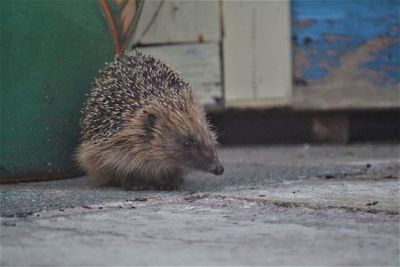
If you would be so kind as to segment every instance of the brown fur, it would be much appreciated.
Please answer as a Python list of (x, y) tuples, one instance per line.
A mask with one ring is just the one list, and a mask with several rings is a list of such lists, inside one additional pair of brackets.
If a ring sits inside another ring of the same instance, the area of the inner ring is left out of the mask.
[[(151, 103), (134, 115), (127, 126), (108, 140), (98, 142), (86, 141), (79, 146), (77, 156), (82, 168), (100, 185), (120, 185), (126, 189), (145, 189), (149, 188), (176, 189), (184, 182), (183, 178), (186, 168), (181, 164), (185, 159), (180, 147), (176, 147), (174, 140), (190, 135), (196, 135), (203, 143), (208, 153), (215, 153), (215, 134), (210, 130), (203, 111), (193, 98), (192, 93), (188, 90), (182, 93), (182, 98), (171, 101), (171, 96), (166, 95), (166, 99), (152, 99)], [(148, 114), (156, 115), (159, 122), (153, 130), (153, 137), (149, 141), (144, 124)]]

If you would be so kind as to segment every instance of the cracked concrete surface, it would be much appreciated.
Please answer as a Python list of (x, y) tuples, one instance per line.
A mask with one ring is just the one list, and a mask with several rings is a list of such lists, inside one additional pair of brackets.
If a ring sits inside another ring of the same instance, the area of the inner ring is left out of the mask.
[(220, 177), (199, 173), (190, 176), (181, 190), (173, 192), (150, 191), (134, 192), (121, 191), (117, 188), (97, 188), (92, 186), (86, 177), (58, 181), (5, 185), (1, 185), (1, 265), (224, 265), (399, 265), (399, 144), (370, 144), (345, 146), (289, 146), (224, 148), (219, 152), (227, 172)]

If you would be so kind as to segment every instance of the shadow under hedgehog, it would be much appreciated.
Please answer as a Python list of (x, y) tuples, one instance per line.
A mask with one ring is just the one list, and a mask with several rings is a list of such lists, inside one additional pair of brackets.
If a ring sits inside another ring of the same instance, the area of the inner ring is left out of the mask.
[(145, 55), (139, 52), (131, 52), (115, 58), (114, 62), (107, 64), (96, 81), (84, 109), (84, 117), (81, 123), (82, 129), (81, 143), (77, 150), (77, 159), (82, 168), (100, 185), (118, 185), (125, 189), (139, 190), (152, 188), (170, 190), (177, 189), (184, 181), (184, 175), (190, 170), (199, 170), (213, 173), (220, 176), (225, 171), (216, 154), (216, 136), (211, 129), (203, 110), (196, 100), (190, 87), (171, 67), (150, 55)]

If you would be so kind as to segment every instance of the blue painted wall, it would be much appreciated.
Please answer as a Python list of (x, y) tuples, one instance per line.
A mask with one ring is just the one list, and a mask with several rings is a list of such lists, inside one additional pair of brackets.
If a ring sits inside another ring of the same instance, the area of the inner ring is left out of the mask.
[[(292, 0), (291, 4), (292, 18), (292, 33), (294, 48), (294, 63), (295, 85), (306, 86), (311, 82), (319, 81), (321, 85), (333, 70), (343, 67), (342, 60), (350, 60), (351, 53), (364, 53), (365, 57), (354, 63), (354, 68), (362, 69), (367, 74), (371, 73), (377, 84), (387, 83), (396, 84), (400, 82), (399, 70), (400, 66), (400, 48), (399, 39), (400, 23), (399, 19), (400, 13), (400, 0), (394, 0), (345, 0), (324, 1), (318, 0)], [(346, 66), (352, 65), (348, 61)]]

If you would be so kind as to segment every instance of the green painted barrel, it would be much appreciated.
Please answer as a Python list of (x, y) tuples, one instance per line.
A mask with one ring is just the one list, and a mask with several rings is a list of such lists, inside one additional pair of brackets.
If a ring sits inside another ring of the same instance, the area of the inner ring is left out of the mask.
[(117, 53), (123, 50), (123, 45), (128, 37), (127, 30), (122, 28), (123, 18), (118, 16), (128, 1), (105, 1), (100, 0), (70, 1), (66, 0), (48, 1), (40, 1), (2, 0), (0, 6), (0, 69), (0, 182), (21, 181), (68, 177), (81, 174), (73, 158), (74, 151), (79, 141), (79, 124), (82, 108), (98, 70)]

